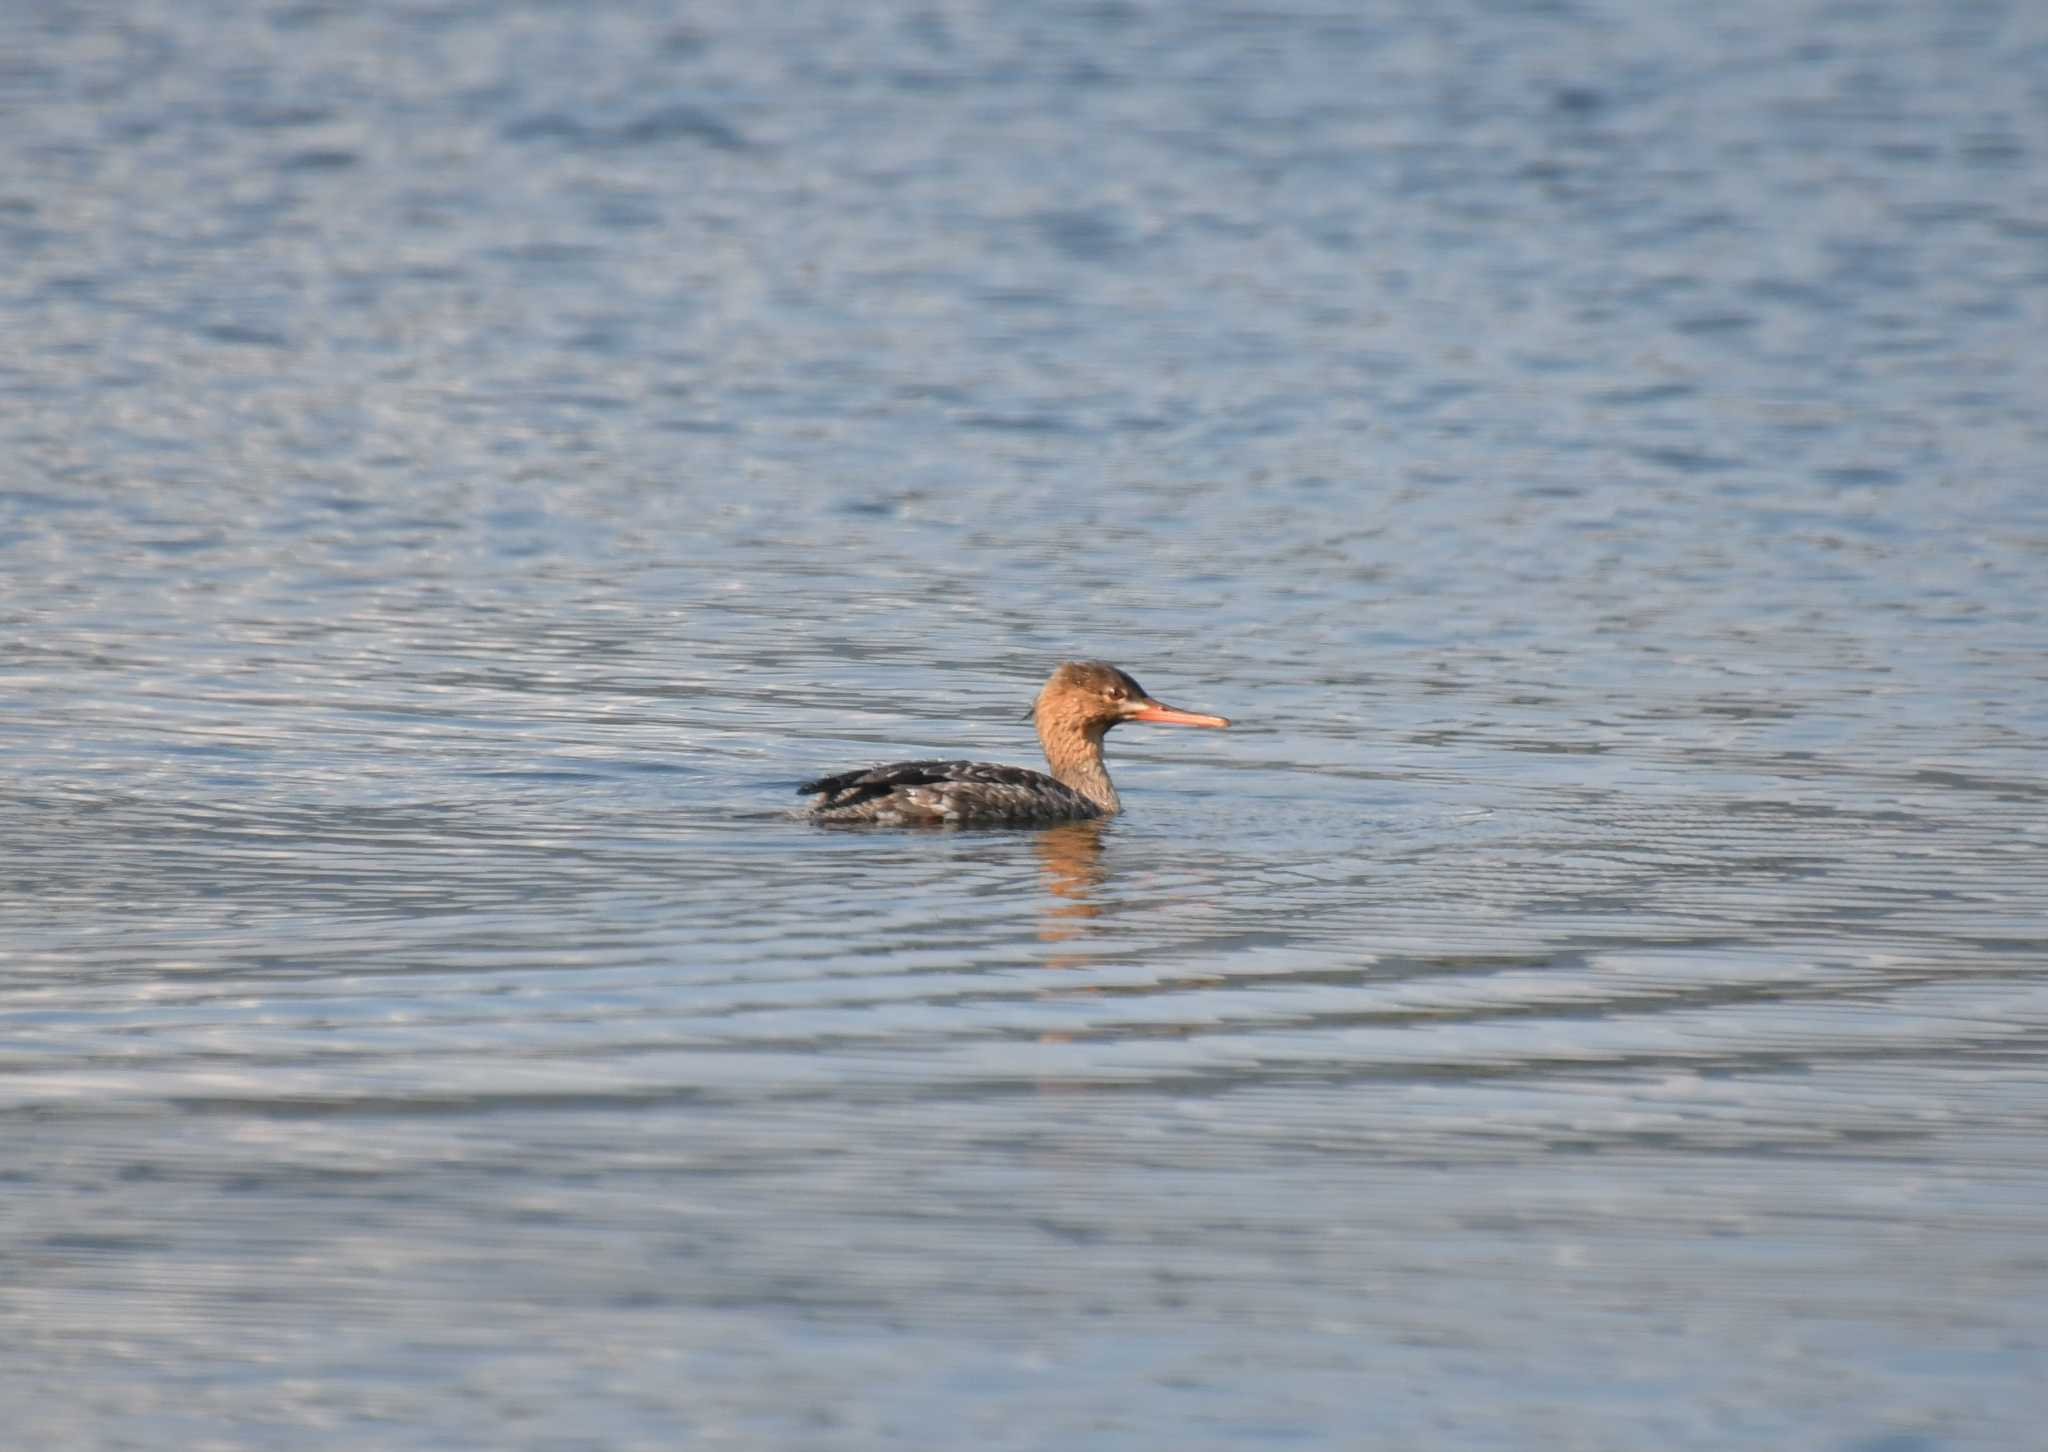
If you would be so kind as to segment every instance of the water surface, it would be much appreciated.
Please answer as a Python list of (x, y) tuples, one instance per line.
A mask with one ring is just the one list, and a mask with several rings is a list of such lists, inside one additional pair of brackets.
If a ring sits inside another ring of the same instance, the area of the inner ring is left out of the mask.
[[(2048, 305), (2048, 24), (2028, 5), (774, 7), (209, 4), (45, 10), (7, 22), (0, 128), (0, 442), (0, 1117), (6, 1132), (0, 1387), (24, 1445), (118, 1447), (1817, 1448), (1879, 1452), (2022, 1446), (2048, 1410), (2048, 982), (2044, 982)], [(1122, 729), (1111, 740), (1124, 817), (1041, 832), (821, 832), (788, 815), (808, 774), (922, 754), (1034, 761), (1024, 706), (1053, 661), (1112, 658), (1169, 701), (1234, 717), (1230, 733)]]

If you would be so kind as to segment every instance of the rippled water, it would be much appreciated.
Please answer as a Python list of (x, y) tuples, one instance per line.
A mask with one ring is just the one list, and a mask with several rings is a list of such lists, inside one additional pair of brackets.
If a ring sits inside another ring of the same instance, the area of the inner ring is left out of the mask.
[[(0, 24), (0, 444), (0, 1185), (0, 1395), (24, 1447), (1801, 1447), (1880, 1452), (2024, 1446), (2048, 1410), (2048, 824), (2048, 425), (2048, 11), (2022, 4), (736, 7), (212, 3), (39, 7)], [(1054, 660), (1113, 658), (1166, 700), (1236, 718), (1232, 732), (1118, 731), (1122, 818), (1037, 832), (830, 832), (789, 816), (807, 774), (930, 753), (1034, 762), (1022, 709)]]

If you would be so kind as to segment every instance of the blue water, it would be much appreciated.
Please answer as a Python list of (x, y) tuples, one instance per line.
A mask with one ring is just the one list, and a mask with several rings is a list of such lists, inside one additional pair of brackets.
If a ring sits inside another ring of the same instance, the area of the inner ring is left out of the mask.
[[(1901, 1452), (2028, 1446), (2048, 1409), (2048, 773), (2048, 84), (2048, 11), (2027, 4), (706, 6), (138, 3), (22, 8), (0, 26), (0, 1131), (0, 1391), (12, 1444), (71, 1448), (1797, 1448)], [(1034, 764), (1024, 708), (1053, 662), (1104, 656), (1230, 733), (1121, 729), (1110, 742), (1124, 816), (1046, 832), (826, 832), (792, 819), (797, 781), (878, 760), (952, 754)]]

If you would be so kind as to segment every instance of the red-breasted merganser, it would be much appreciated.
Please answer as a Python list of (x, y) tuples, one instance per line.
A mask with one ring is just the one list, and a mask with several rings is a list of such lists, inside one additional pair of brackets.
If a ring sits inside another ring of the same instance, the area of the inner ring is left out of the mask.
[(1069, 661), (1058, 666), (1039, 693), (1031, 711), (1052, 775), (1017, 767), (957, 760), (925, 760), (876, 767), (810, 781), (797, 788), (800, 794), (819, 797), (803, 814), (816, 822), (895, 824), (1029, 825), (1106, 817), (1119, 812), (1121, 803), (1103, 762), (1105, 732), (1126, 721), (1222, 728), (1230, 724), (1226, 718), (1182, 710), (1156, 701), (1127, 673), (1102, 661)]

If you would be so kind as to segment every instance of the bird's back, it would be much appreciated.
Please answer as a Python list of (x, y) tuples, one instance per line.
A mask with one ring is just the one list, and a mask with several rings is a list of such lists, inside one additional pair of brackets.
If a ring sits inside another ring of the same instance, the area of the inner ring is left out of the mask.
[(1010, 824), (1080, 820), (1103, 816), (1102, 809), (1082, 794), (1043, 773), (1020, 767), (959, 760), (931, 760), (899, 763), (852, 771), (807, 782), (797, 792), (819, 798), (804, 813), (815, 821), (893, 825), (928, 824)]

